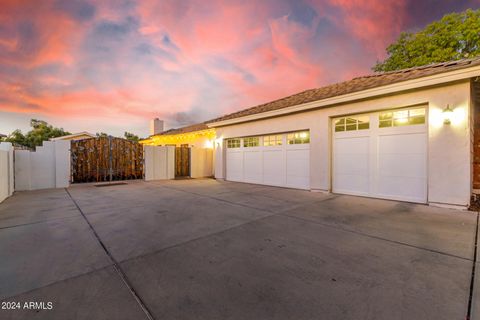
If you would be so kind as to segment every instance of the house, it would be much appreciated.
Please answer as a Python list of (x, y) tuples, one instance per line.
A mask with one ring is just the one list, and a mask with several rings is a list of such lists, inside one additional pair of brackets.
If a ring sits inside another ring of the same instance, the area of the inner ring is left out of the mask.
[(59, 137), (49, 139), (50, 141), (65, 140), (74, 140), (74, 141), (92, 138), (94, 138), (97, 136), (95, 135), (85, 131), (77, 133), (76, 133)]
[(224, 116), (207, 122), (208, 127), (216, 129), (215, 156), (215, 178), (227, 180), (289, 187), (324, 192), (329, 192), (448, 206), (468, 206), (474, 188), (480, 188), (480, 138), (475, 123), (480, 121), (480, 117), (475, 115), (480, 107), (480, 58), (435, 64), (355, 78), (348, 81), (310, 90)]
[[(302, 189), (319, 192), (327, 192), (462, 208), (468, 207), (472, 195), (480, 189), (480, 115), (476, 115), (480, 110), (480, 57), (358, 77), (351, 80), (306, 91), (220, 117), (201, 124), (174, 130), (149, 137), (150, 144), (210, 146), (204, 141), (213, 141), (213, 171), (216, 179)], [(208, 131), (208, 139), (195, 141)]]
[[(215, 129), (211, 129), (204, 123), (195, 124), (175, 129), (164, 130), (164, 122), (156, 118), (151, 121), (149, 138), (140, 141), (144, 146), (145, 170), (145, 180), (168, 179), (186, 177), (196, 178), (213, 176), (213, 144), (215, 137)], [(154, 148), (154, 146), (166, 147), (168, 148)]]

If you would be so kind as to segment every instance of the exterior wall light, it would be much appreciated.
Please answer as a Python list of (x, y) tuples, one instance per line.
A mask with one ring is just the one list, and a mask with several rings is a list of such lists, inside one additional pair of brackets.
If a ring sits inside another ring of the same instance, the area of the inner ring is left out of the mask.
[(213, 141), (211, 140), (207, 140), (204, 145), (205, 148), (212, 149), (214, 145), (213, 146)]
[(443, 123), (448, 125), (451, 124), (451, 121), (453, 117), (454, 113), (453, 111), (447, 103), (447, 107), (442, 111), (443, 119)]

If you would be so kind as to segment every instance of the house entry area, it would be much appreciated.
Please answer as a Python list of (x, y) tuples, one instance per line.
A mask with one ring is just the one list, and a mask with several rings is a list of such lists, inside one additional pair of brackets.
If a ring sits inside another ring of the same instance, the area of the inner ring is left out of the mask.
[(391, 110), (375, 113), (348, 116), (332, 119), (333, 154), (332, 191), (338, 193), (373, 197), (421, 203), (427, 203), (427, 135), (426, 106)]
[(97, 138), (86, 139), (71, 142), (71, 179), (72, 183), (94, 182), (100, 182), (139, 179), (143, 179), (143, 146), (139, 143), (120, 138), (110, 137), (99, 137)]
[(190, 149), (187, 145), (183, 145), (175, 148), (175, 178), (179, 178), (188, 177), (190, 176)]
[(249, 137), (234, 138), (226, 140), (226, 179), (232, 181), (305, 189), (310, 189), (310, 131), (293, 132)]

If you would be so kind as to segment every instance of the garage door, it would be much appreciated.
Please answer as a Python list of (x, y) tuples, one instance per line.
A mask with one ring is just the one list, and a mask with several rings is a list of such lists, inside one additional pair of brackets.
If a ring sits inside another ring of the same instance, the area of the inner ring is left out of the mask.
[(427, 142), (426, 107), (417, 107), (413, 108), (393, 110), (369, 114), (344, 117), (333, 119), (333, 192), (423, 203), (427, 202)]
[(226, 140), (226, 179), (230, 181), (234, 181), (304, 189), (309, 189), (310, 171), (309, 172), (310, 160), (310, 150), (309, 146), (310, 138), (309, 131), (296, 132), (250, 137), (235, 138)]

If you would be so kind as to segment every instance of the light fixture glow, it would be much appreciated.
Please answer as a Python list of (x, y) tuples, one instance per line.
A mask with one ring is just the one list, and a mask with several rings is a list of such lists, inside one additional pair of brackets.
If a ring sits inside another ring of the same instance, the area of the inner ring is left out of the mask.
[(167, 135), (160, 135), (162, 134), (151, 136), (150, 138), (140, 141), (141, 144), (148, 145), (157, 145), (177, 144), (175, 145), (182, 144), (193, 144), (198, 140), (196, 139), (206, 138), (209, 140), (213, 140), (216, 136), (215, 129), (208, 129), (189, 133), (183, 133)]
[(306, 138), (307, 137), (307, 133), (305, 132), (301, 132), (300, 134), (300, 138)]
[(207, 140), (205, 143), (205, 148), (212, 149), (213, 147), (213, 141), (211, 140)]
[(454, 112), (450, 107), (448, 103), (447, 106), (442, 112), (443, 118), (443, 123), (446, 124), (451, 124), (452, 119), (454, 115)]

